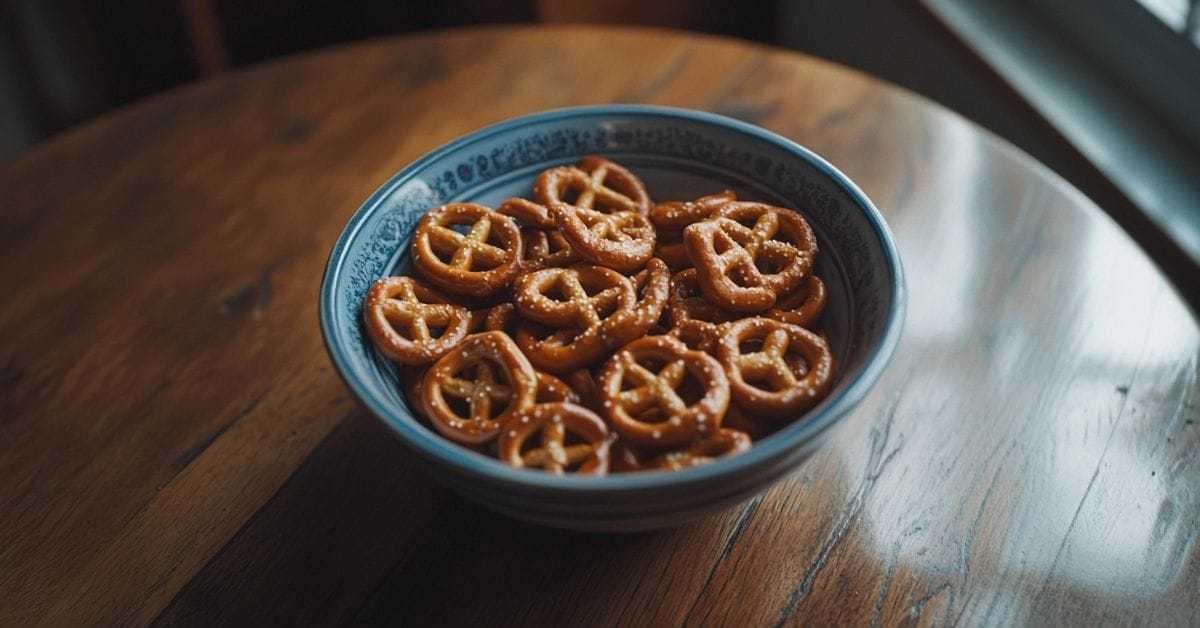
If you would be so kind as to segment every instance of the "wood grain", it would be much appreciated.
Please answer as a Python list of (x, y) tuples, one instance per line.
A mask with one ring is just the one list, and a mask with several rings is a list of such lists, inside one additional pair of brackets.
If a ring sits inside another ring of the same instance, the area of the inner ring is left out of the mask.
[[(1200, 470), (1194, 453), (1200, 443), (1200, 329), (1180, 298), (1124, 234), (1078, 192), (1018, 151), (922, 98), (813, 58), (734, 41), (647, 29), (543, 27), (459, 30), (378, 41), (287, 59), (168, 93), (57, 137), (0, 170), (0, 290), (0, 521), (0, 625), (337, 623), (698, 624), (1200, 623)], [(715, 517), (657, 533), (609, 537), (550, 531), (511, 521), (455, 497), (417, 465), (347, 393), (327, 360), (317, 326), (316, 293), (327, 254), (350, 213), (388, 176), (423, 153), (469, 130), (538, 109), (603, 102), (644, 102), (705, 109), (749, 120), (810, 146), (855, 179), (886, 215), (900, 246), (911, 291), (902, 345), (879, 385), (814, 458), (758, 498)]]

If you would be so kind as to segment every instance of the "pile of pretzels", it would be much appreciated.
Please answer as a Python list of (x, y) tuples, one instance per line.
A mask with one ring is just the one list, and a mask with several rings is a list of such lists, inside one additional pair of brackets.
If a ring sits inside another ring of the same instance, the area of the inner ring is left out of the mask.
[(402, 365), (402, 388), (410, 407), (443, 437), (519, 468), (539, 468), (551, 473), (601, 474), (656, 469), (678, 470), (748, 450), (754, 442), (795, 419), (829, 393), (835, 363), (825, 336), (813, 330), (826, 304), (826, 287), (811, 271), (818, 249), (812, 228), (796, 211), (738, 199), (730, 190), (686, 201), (652, 202), (642, 181), (624, 166), (594, 155), (574, 164), (540, 172), (529, 199), (512, 197), (493, 209), (474, 203), (453, 203), (428, 210), (414, 230), (411, 251), (415, 275), (380, 278), (366, 293), (363, 312), (366, 332), (381, 353)]

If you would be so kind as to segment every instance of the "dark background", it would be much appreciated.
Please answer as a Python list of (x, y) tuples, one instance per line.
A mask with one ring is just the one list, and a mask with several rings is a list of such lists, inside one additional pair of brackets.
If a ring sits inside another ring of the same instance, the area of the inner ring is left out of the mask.
[(0, 0), (0, 68), (6, 124), (0, 130), (0, 160), (12, 157), (35, 142), (110, 109), (184, 83), (292, 53), (374, 37), (465, 25), (546, 22), (618, 22), (696, 30), (792, 48), (855, 66), (934, 98), (1027, 147), (1046, 154), (1050, 147), (1036, 147), (1038, 132), (1024, 128), (1020, 121), (1036, 118), (916, 2), (852, 0), (837, 2), (737, 2), (714, 0), (608, 1), (600, 5), (560, 0), (445, 0), (412, 4), (381, 0), (238, 1), (230, 0)]
[[(1145, 186), (1084, 150), (1100, 148), (1099, 156), (1140, 152), (1139, 163), (1154, 163), (1150, 172), (1181, 172), (1182, 191), (1200, 183), (1179, 158), (1178, 133), (1162, 128), (1156, 137), (1135, 148), (1104, 144), (1108, 129), (1169, 127), (1161, 113), (1149, 108), (1132, 120), (1107, 120), (1092, 128), (1092, 139), (1070, 139), (1021, 87), (981, 54), (979, 45), (946, 22), (947, 6), (1027, 15), (1051, 42), (1068, 42), (1066, 24), (1086, 35), (1089, 29), (1069, 11), (1057, 19), (1046, 19), (1037, 0), (990, 2), (983, 0), (767, 0), (759, 3), (724, 0), (607, 0), (602, 3), (571, 0), (444, 0), (411, 4), (385, 0), (109, 0), (0, 0), (0, 164), (17, 157), (36, 143), (112, 109), (192, 81), (210, 79), (245, 66), (296, 53), (371, 38), (459, 26), (510, 23), (617, 23), (690, 30), (746, 39), (803, 52), (854, 67), (932, 99), (1005, 138), (1061, 175), (1113, 216), (1189, 296), (1200, 268), (1200, 255), (1183, 251), (1178, 233), (1200, 232), (1200, 211), (1190, 197), (1157, 194), (1135, 201), (1129, 192)], [(1147, 46), (1092, 29), (1121, 67), (1108, 71), (1084, 45), (1069, 44), (1067, 50), (1103, 83), (1137, 101), (1145, 94), (1136, 83), (1127, 89), (1118, 79), (1154, 75), (1146, 70), (1176, 66), (1130, 52)], [(1131, 11), (1165, 35), (1174, 36), (1132, 0), (1101, 0), (1105, 6)], [(1192, 97), (1178, 98), (1180, 81), (1171, 78), (1162, 92), (1187, 106)], [(1200, 53), (1187, 43), (1181, 60), (1200, 67)], [(1046, 5), (1061, 9), (1100, 0), (1057, 0)], [(1155, 30), (1143, 35), (1151, 42), (1170, 39)], [(1074, 100), (1107, 106), (1103, 97)], [(1121, 31), (1125, 20), (1118, 16), (1109, 26)], [(1199, 0), (1188, 14), (1200, 22)], [(1034, 64), (1054, 66), (1048, 58), (1034, 57)], [(1024, 47), (1030, 42), (1010, 41), (1008, 47)], [(1158, 162), (1146, 161), (1161, 151)]]

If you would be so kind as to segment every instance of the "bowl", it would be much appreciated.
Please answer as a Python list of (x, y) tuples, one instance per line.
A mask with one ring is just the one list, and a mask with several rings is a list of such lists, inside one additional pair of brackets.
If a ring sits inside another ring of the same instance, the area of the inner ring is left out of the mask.
[[(397, 173), (360, 206), (334, 245), (320, 289), (320, 323), (331, 361), (351, 391), (393, 432), (408, 453), (424, 461), (438, 479), (463, 496), (515, 518), (559, 528), (608, 532), (643, 530), (671, 526), (729, 507), (757, 495), (812, 454), (839, 420), (861, 401), (882, 373), (898, 341), (904, 314), (905, 291), (900, 259), (884, 219), (855, 183), (816, 154), (781, 136), (749, 124), (706, 112), (650, 106), (608, 105), (553, 110), (517, 118), (475, 131), (427, 154)], [(815, 230), (821, 250), (815, 271), (828, 285), (829, 302), (822, 322), (839, 368), (831, 393), (801, 419), (755, 444), (748, 452), (682, 471), (617, 474), (603, 477), (557, 476), (509, 466), (451, 443), (419, 422), (403, 400), (397, 368), (377, 352), (363, 333), (361, 307), (367, 288), (381, 276), (410, 273), (409, 240), (417, 220), (430, 208), (444, 203), (470, 201), (494, 207), (508, 196), (529, 196), (535, 176), (544, 169), (573, 162), (591, 153), (607, 157), (640, 174), (654, 199), (691, 198), (731, 187), (742, 198), (800, 210)]]

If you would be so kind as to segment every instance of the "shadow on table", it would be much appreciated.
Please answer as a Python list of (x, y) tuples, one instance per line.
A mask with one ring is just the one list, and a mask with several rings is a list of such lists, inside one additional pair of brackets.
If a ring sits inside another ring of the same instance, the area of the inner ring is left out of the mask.
[[(156, 621), (160, 624), (269, 623), (275, 624), (384, 623), (398, 617), (417, 626), (436, 619), (440, 623), (502, 617), (514, 620), (555, 617), (588, 609), (601, 618), (615, 611), (610, 602), (639, 585), (628, 580), (637, 573), (658, 574), (662, 568), (641, 569), (645, 560), (669, 560), (660, 550), (667, 543), (680, 551), (715, 544), (724, 530), (724, 519), (713, 518), (670, 531), (619, 536), (602, 536), (552, 530), (521, 523), (485, 510), (449, 492), (412, 459), (384, 428), (364, 411), (352, 415), (324, 440), (284, 486), (177, 595)], [(578, 582), (587, 582), (590, 599), (579, 599)]]
[[(940, 543), (963, 544), (967, 562), (932, 571), (920, 565), (921, 543), (883, 546), (876, 528), (886, 524), (870, 506), (874, 484), (884, 466), (857, 451), (821, 456), (767, 493), (760, 511), (757, 502), (674, 529), (640, 534), (605, 536), (550, 530), (507, 519), (453, 495), (410, 458), (388, 432), (363, 410), (352, 415), (328, 436), (280, 490), (176, 596), (154, 623), (162, 625), (308, 625), (351, 624), (464, 625), (487, 623), (564, 625), (584, 617), (615, 624), (635, 624), (666, 617), (761, 623), (818, 619), (839, 623), (986, 616), (1010, 620), (1082, 618), (1100, 608), (1131, 618), (1137, 600), (1106, 599), (1057, 581), (1051, 593), (1030, 601), (1010, 585), (1019, 574), (1004, 574), (1003, 557), (945, 529), (938, 537)], [(807, 513), (804, 525), (786, 525), (798, 513)], [(1008, 596), (989, 590), (1007, 581)], [(808, 490), (809, 482), (829, 484), (825, 490)], [(733, 593), (739, 602), (715, 600)], [(755, 582), (744, 581), (749, 573), (763, 576)]]

